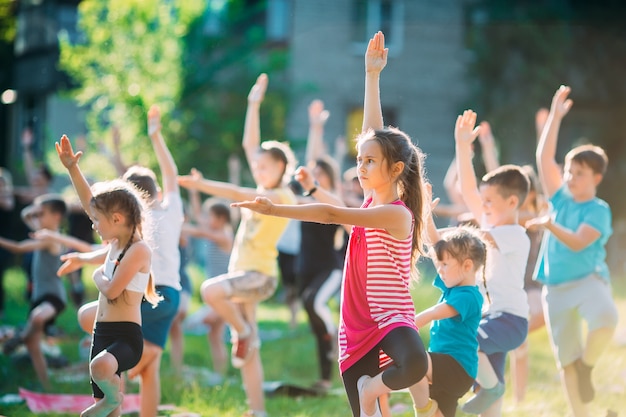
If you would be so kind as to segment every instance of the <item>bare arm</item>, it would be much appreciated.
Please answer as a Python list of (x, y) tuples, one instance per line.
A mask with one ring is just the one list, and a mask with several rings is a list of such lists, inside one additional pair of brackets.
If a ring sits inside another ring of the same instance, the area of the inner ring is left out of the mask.
[(476, 113), (470, 110), (466, 110), (463, 114), (458, 116), (455, 128), (456, 157), (458, 173), (461, 185), (461, 190), (464, 202), (477, 220), (481, 219), (483, 214), (482, 201), (479, 191), (475, 173), (472, 161), (472, 143), (478, 135), (481, 127), (475, 127), (476, 119)]
[(553, 196), (563, 183), (562, 174), (556, 159), (556, 153), (558, 136), (562, 119), (569, 111), (572, 106), (573, 102), (568, 96), (571, 90), (570, 87), (561, 86), (556, 92), (553, 98), (551, 108), (539, 141), (536, 152), (536, 159), (539, 177), (543, 187), (544, 193), (549, 197)]
[(85, 253), (80, 253), (74, 252), (66, 254), (60, 256), (61, 261), (64, 262), (58, 270), (57, 275), (59, 276), (67, 274), (79, 269), (86, 264), (103, 264), (106, 258), (108, 250), (108, 245), (107, 245), (99, 249)]
[(324, 142), (324, 127), (329, 115), (329, 111), (324, 109), (324, 103), (320, 100), (313, 100), (308, 108), (309, 118), (309, 129), (305, 154), (307, 163), (310, 163), (328, 153), (327, 152)]
[(186, 223), (183, 226), (183, 231), (191, 236), (208, 240), (215, 242), (223, 251), (228, 252), (232, 250), (234, 237), (232, 232), (229, 233), (223, 230), (212, 230), (206, 227), (202, 227)]
[(246, 156), (249, 167), (252, 168), (256, 155), (260, 147), (261, 140), (260, 125), (260, 105), (264, 98), (268, 83), (268, 78), (266, 74), (260, 74), (257, 79), (248, 96), (248, 104), (245, 119), (242, 145)]
[(145, 242), (140, 242), (131, 246), (121, 260), (112, 277), (105, 277), (104, 274), (94, 274), (94, 282), (99, 291), (107, 298), (113, 300), (120, 296), (126, 288), (128, 284), (138, 272), (150, 272), (151, 251)]
[(82, 151), (74, 153), (70, 142), (67, 136), (63, 135), (60, 140), (60, 142), (55, 142), (55, 147), (62, 164), (66, 167), (70, 176), (73, 185), (79, 197), (82, 206), (86, 213), (91, 216), (91, 209), (90, 205), (93, 197), (89, 184), (82, 173), (78, 165), (79, 160), (82, 155)]
[(418, 328), (423, 328), (428, 324), (435, 320), (440, 320), (453, 317), (458, 315), (458, 311), (451, 306), (444, 302), (442, 302), (419, 313), (415, 315), (415, 322)]
[(385, 41), (384, 34), (379, 31), (370, 40), (365, 55), (365, 76), (364, 113), (362, 131), (369, 129), (382, 129), (384, 126), (380, 96), (380, 88), (379, 86), (380, 74), (387, 62), (388, 48), (385, 48)]
[(162, 177), (163, 185), (163, 193), (166, 195), (172, 192), (178, 193), (179, 189), (177, 179), (178, 171), (177, 166), (169, 150), (161, 133), (161, 116), (159, 108), (153, 104), (148, 112), (148, 130), (159, 165)]
[(481, 145), (483, 163), (484, 163), (487, 173), (496, 169), (500, 166), (498, 158), (498, 154), (494, 137), (493, 136), (490, 124), (486, 121), (480, 122), (480, 130), (478, 138)]
[(224, 198), (231, 200), (245, 200), (252, 199), (259, 194), (255, 189), (245, 187), (241, 187), (230, 183), (210, 180), (203, 178), (201, 173), (193, 168), (190, 175), (182, 176), (178, 176), (178, 182), (180, 186), (189, 189), (197, 190), (203, 193)]
[(0, 238), (0, 247), (5, 249), (13, 253), (19, 253), (17, 254), (25, 253), (34, 252), (32, 251), (47, 249), (49, 245), (48, 243), (32, 239), (28, 239), (21, 241), (15, 241), (1, 237)]
[(370, 208), (357, 208), (339, 207), (327, 204), (316, 203), (312, 204), (294, 205), (274, 204), (266, 197), (256, 197), (254, 201), (245, 201), (231, 204), (232, 206), (247, 208), (263, 214), (325, 224), (346, 224), (372, 228), (384, 229), (397, 238), (404, 239), (410, 234), (412, 223), (412, 216), (404, 207), (389, 204)]
[(566, 228), (559, 224), (552, 222), (550, 215), (546, 215), (541, 217), (530, 220), (526, 222), (526, 227), (530, 228), (535, 227), (543, 227), (549, 231), (561, 242), (571, 250), (577, 252), (586, 248), (601, 237), (601, 232), (586, 223), (582, 223), (576, 231)]
[(42, 229), (33, 233), (32, 235), (34, 239), (43, 241), (48, 242), (54, 242), (64, 246), (70, 249), (75, 250), (81, 252), (90, 252), (93, 250), (93, 246), (87, 242), (69, 235), (62, 234), (57, 231), (46, 229)]

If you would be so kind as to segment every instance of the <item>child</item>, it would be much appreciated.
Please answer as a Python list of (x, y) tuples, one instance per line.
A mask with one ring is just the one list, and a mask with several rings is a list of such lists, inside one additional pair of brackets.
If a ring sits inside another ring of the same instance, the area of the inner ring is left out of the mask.
[[(612, 233), (610, 209), (606, 202), (596, 197), (596, 191), (606, 171), (608, 159), (603, 149), (592, 145), (584, 145), (573, 148), (566, 154), (563, 175), (555, 159), (559, 129), (562, 120), (572, 106), (572, 100), (568, 98), (570, 88), (562, 85), (554, 95), (550, 111), (536, 154), (540, 179), (545, 193), (551, 203), (550, 215), (528, 222), (528, 226), (541, 226), (549, 232), (537, 276), (537, 280), (544, 284), (543, 301), (548, 330), (557, 364), (561, 370), (561, 381), (573, 414), (577, 417), (588, 416), (586, 404), (594, 399), (594, 390), (591, 378), (591, 371), (604, 350), (609, 344), (617, 324), (617, 310), (611, 294), (609, 273), (605, 258), (605, 244)], [(581, 320), (586, 321), (587, 334), (584, 342), (582, 338)]]
[[(209, 279), (227, 273), (229, 260), (232, 249), (234, 237), (231, 221), (231, 210), (229, 206), (215, 199), (208, 199), (203, 202), (201, 208), (195, 206), (200, 206), (199, 196), (197, 190), (189, 190), (190, 201), (193, 209), (194, 217), (199, 220), (197, 225), (185, 223), (182, 231), (192, 237), (203, 239), (205, 243), (200, 246), (204, 249), (206, 278)], [(226, 373), (228, 356), (224, 340), (225, 322), (217, 313), (206, 305), (207, 312), (202, 321), (209, 326), (207, 338), (209, 343), (214, 371), (223, 377)]]
[[(30, 239), (17, 242), (4, 238), (0, 238), (0, 247), (15, 253), (33, 253), (33, 258), (31, 274), (33, 278), (33, 286), (30, 300), (31, 307), (25, 329), (14, 337), (6, 342), (3, 348), (5, 354), (10, 354), (22, 341), (26, 345), (38, 378), (43, 387), (47, 390), (51, 388), (48, 377), (46, 361), (40, 345), (47, 328), (53, 324), (55, 320), (64, 309), (67, 303), (67, 296), (62, 280), (56, 276), (56, 271), (60, 265), (59, 257), (63, 251), (63, 246), (55, 242)], [(45, 194), (35, 198), (33, 204), (26, 209), (27, 217), (33, 230), (49, 229), (55, 231), (59, 230), (66, 213), (66, 205), (62, 197), (54, 194)]]
[(142, 217), (144, 209), (140, 195), (128, 183), (121, 181), (98, 184), (91, 190), (78, 165), (82, 152), (74, 153), (68, 137), (64, 135), (55, 145), (62, 164), (66, 167), (84, 210), (89, 214), (96, 230), (102, 239), (110, 242), (105, 263), (94, 272), (93, 279), (99, 291), (96, 319), (93, 332), (90, 367), (93, 395), (96, 402), (81, 413), (82, 417), (95, 416), (105, 416), (118, 410), (121, 405), (123, 396), (120, 389), (121, 380), (120, 373), (131, 368), (139, 362), (143, 348), (141, 304), (143, 297), (154, 306), (160, 301), (155, 291), (151, 273), (151, 250), (142, 238)]
[(483, 231), (484, 237), (494, 248), (487, 270), (487, 286), (490, 296), (479, 329), (479, 366), (477, 375), (480, 391), (461, 407), (464, 412), (478, 415), (490, 409), (490, 415), (499, 415), (501, 404), (499, 400), (504, 392), (504, 369), (507, 352), (516, 348), (525, 340), (528, 328), (528, 304), (524, 286), (524, 275), (530, 247), (530, 242), (524, 228), (518, 224), (519, 209), (527, 196), (529, 185), (528, 177), (518, 166), (505, 165), (486, 174), (478, 187), (472, 163), (472, 144), (479, 132), (479, 127), (475, 127), (477, 113), (467, 110), (457, 118), (455, 129), (456, 156), (462, 193), (466, 204)]
[[(257, 417), (266, 415), (262, 388), (263, 372), (260, 355), (256, 313), (257, 304), (273, 295), (277, 285), (277, 254), (276, 245), (287, 224), (287, 220), (260, 215), (244, 209), (240, 225), (237, 231), (227, 273), (205, 281), (201, 288), (202, 297), (230, 326), (234, 334), (234, 341), (231, 357), (232, 365), (240, 369), (250, 409), (248, 415)], [(259, 110), (267, 87), (268, 79), (266, 74), (261, 74), (249, 93), (243, 138), (243, 146), (257, 189), (241, 187), (231, 184), (203, 179), (200, 175), (178, 177), (180, 184), (187, 188), (194, 188), (211, 195), (232, 200), (242, 200), (251, 199), (259, 193), (278, 203), (295, 203), (295, 196), (286, 185), (292, 173), (294, 157), (288, 147), (274, 141), (260, 142)]]
[[(431, 255), (439, 273), (432, 284), (442, 291), (438, 304), (415, 315), (415, 324), (421, 329), (431, 322), (429, 354), (429, 367), (426, 377), (419, 383), (424, 393), (422, 402), (416, 405), (416, 417), (440, 416), (455, 417), (458, 399), (471, 388), (477, 373), (478, 355), (477, 332), (480, 320), (483, 301), (482, 295), (476, 285), (476, 275), (482, 267), (482, 279), (485, 284), (485, 268), (487, 248), (478, 231), (470, 227), (463, 226), (450, 229), (440, 236), (434, 226), (433, 222), (429, 221), (429, 230), (430, 240), (434, 243)], [(430, 395), (432, 403), (427, 401)]]
[(384, 46), (384, 35), (379, 31), (369, 42), (365, 58), (366, 78), (364, 109), (364, 131), (357, 140), (357, 170), (361, 184), (368, 194), (361, 208), (340, 207), (328, 204), (278, 205), (265, 197), (233, 204), (264, 214), (326, 224), (353, 224), (344, 268), (339, 339), (340, 351), (339, 359), (342, 376), (353, 416), (382, 416), (378, 398), (390, 392), (412, 386), (424, 377), (427, 369), (427, 356), (414, 321), (414, 307), (409, 290), (410, 278), (421, 243), (423, 198), (422, 191), (422, 163), (423, 155), (406, 134), (395, 128), (384, 128), (379, 93), (379, 76), (386, 63), (388, 50)]

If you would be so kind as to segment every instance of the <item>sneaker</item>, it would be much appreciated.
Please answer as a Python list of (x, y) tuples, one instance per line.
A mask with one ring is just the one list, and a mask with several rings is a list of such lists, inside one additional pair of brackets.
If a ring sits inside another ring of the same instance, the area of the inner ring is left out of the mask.
[(254, 350), (259, 348), (260, 344), (251, 331), (247, 337), (241, 337), (237, 336), (237, 338), (233, 344), (232, 349), (231, 356), (231, 360), (232, 366), (236, 368), (240, 368), (244, 366), (248, 361), (251, 357)]
[(376, 409), (373, 415), (367, 415), (363, 410), (361, 404), (362, 392), (364, 388), (364, 385), (367, 380), (371, 379), (371, 377), (367, 375), (363, 375), (358, 379), (357, 384), (357, 388), (359, 396), (360, 410), (360, 417), (382, 417), (379, 401), (380, 400), (376, 399)]
[(591, 378), (591, 374), (593, 367), (585, 364), (580, 357), (574, 363), (574, 367), (577, 375), (578, 387), (579, 394), (580, 398), (583, 403), (589, 403), (594, 399), (595, 393)]
[(502, 382), (498, 382), (494, 387), (489, 389), (481, 387), (481, 389), (461, 407), (461, 410), (466, 413), (473, 414), (481, 414), (497, 401), (504, 393), (505, 387)]

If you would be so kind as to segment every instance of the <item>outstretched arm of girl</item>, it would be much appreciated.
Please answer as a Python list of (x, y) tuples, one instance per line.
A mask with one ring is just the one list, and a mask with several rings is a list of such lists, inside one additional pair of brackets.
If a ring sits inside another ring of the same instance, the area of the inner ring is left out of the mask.
[(60, 160), (63, 165), (68, 171), (73, 185), (79, 197), (82, 206), (86, 213), (91, 216), (91, 201), (93, 197), (89, 184), (82, 173), (78, 165), (78, 161), (82, 155), (82, 150), (74, 153), (69, 138), (64, 134), (59, 141), (55, 143), (55, 147)]
[(248, 208), (261, 214), (290, 218), (303, 221), (342, 225), (346, 224), (387, 230), (390, 234), (399, 239), (405, 239), (410, 233), (412, 225), (412, 217), (408, 210), (401, 206), (388, 204), (369, 208), (358, 208), (340, 207), (328, 204), (319, 203), (295, 205), (274, 204), (267, 197), (257, 197), (251, 201), (244, 201), (230, 204), (234, 207)]
[(415, 315), (415, 322), (418, 328), (424, 327), (431, 322), (435, 320), (440, 320), (453, 317), (459, 314), (456, 309), (444, 302), (442, 302), (423, 311)]
[(79, 269), (86, 264), (102, 264), (106, 258), (108, 251), (108, 244), (103, 247), (91, 252), (82, 253), (74, 252), (66, 254), (60, 256), (60, 260), (64, 262), (57, 271), (57, 275), (60, 276), (70, 273)]
[(199, 171), (193, 168), (189, 175), (182, 176), (178, 176), (178, 182), (180, 186), (189, 189), (197, 190), (206, 194), (224, 198), (235, 201), (240, 200), (250, 200), (255, 198), (259, 193), (253, 188), (242, 187), (229, 183), (205, 179)]

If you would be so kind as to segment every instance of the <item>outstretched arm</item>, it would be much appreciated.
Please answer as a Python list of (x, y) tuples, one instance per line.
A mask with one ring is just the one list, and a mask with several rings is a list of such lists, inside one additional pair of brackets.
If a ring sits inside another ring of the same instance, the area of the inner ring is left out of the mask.
[(83, 253), (73, 252), (66, 254), (60, 256), (61, 261), (64, 262), (57, 271), (57, 275), (60, 276), (70, 273), (79, 269), (86, 264), (95, 264), (99, 265), (103, 264), (106, 258), (109, 247), (106, 245), (99, 249), (89, 252)]
[(85, 241), (72, 236), (63, 234), (49, 229), (41, 229), (31, 234), (34, 239), (43, 241), (57, 243), (66, 247), (67, 248), (81, 252), (89, 252), (93, 250), (93, 246), (89, 243)]
[(19, 254), (24, 253), (32, 252), (38, 250), (47, 248), (49, 246), (46, 242), (42, 242), (37, 240), (29, 239), (21, 241), (15, 241), (1, 237), (0, 238), (0, 248), (6, 249), (8, 251)]
[(453, 317), (458, 315), (458, 311), (451, 306), (444, 302), (438, 304), (415, 315), (415, 322), (418, 328), (422, 328), (431, 322), (435, 320), (440, 320)]
[(380, 74), (387, 62), (388, 48), (385, 48), (385, 41), (384, 34), (379, 31), (370, 39), (367, 48), (365, 55), (365, 78), (364, 113), (362, 131), (369, 129), (382, 129), (384, 125), (383, 120), (380, 98), (380, 88), (379, 86)]
[(457, 167), (464, 202), (477, 220), (480, 221), (483, 213), (482, 204), (482, 200), (479, 192), (475, 173), (472, 162), (472, 144), (480, 132), (480, 126), (475, 126), (476, 122), (476, 113), (471, 110), (466, 110), (463, 114), (458, 116), (456, 121), (455, 132), (456, 155)]
[(173, 192), (178, 192), (179, 189), (177, 179), (178, 171), (177, 166), (167, 146), (161, 133), (161, 115), (158, 106), (152, 105), (148, 112), (148, 132), (152, 142), (159, 165), (162, 177), (163, 185), (163, 191), (164, 195)]
[(536, 157), (539, 177), (546, 195), (550, 198), (561, 186), (563, 182), (560, 168), (555, 158), (559, 131), (562, 119), (568, 113), (572, 106), (573, 102), (568, 96), (571, 90), (570, 87), (561, 86), (556, 92), (553, 98), (550, 111), (537, 146)]
[(180, 186), (192, 190), (197, 190), (206, 194), (224, 198), (231, 200), (245, 200), (252, 199), (259, 194), (255, 189), (238, 186), (230, 183), (210, 180), (203, 178), (201, 173), (194, 168), (189, 175), (181, 176), (178, 177), (178, 182)]
[(60, 160), (68, 171), (73, 185), (79, 197), (82, 206), (86, 213), (91, 216), (91, 209), (90, 205), (93, 197), (89, 184), (82, 173), (78, 165), (78, 161), (82, 155), (82, 151), (74, 152), (67, 136), (63, 135), (60, 140), (61, 141), (55, 143), (55, 147)]
[(256, 155), (260, 147), (261, 140), (260, 125), (260, 105), (264, 98), (268, 83), (268, 76), (262, 72), (258, 77), (254, 85), (251, 89), (248, 96), (248, 104), (245, 119), (242, 145), (246, 156), (249, 167), (252, 168)]

